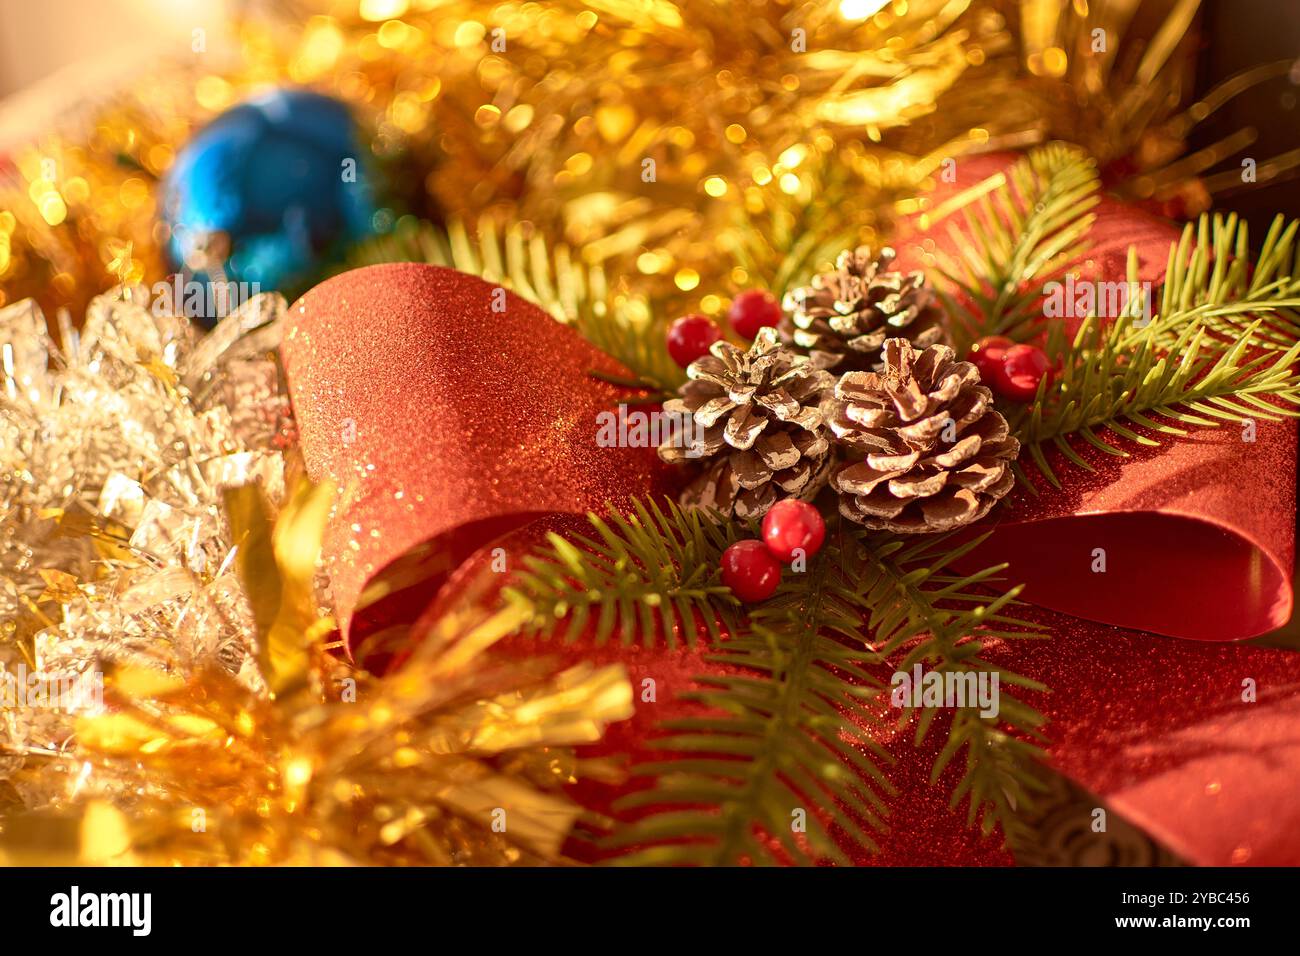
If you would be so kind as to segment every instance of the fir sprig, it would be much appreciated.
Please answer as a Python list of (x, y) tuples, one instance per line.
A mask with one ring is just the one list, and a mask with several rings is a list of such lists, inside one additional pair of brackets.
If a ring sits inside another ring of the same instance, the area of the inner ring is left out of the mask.
[(845, 549), (833, 532), (805, 572), (788, 576), (774, 598), (750, 612), (745, 632), (723, 643), (707, 660), (743, 669), (743, 675), (704, 675), (696, 678), (702, 689), (682, 696), (709, 708), (706, 716), (665, 722), (667, 737), (654, 741), (658, 748), (675, 753), (673, 759), (637, 766), (636, 773), (655, 777), (653, 785), (622, 798), (615, 807), (622, 810), (653, 806), (659, 810), (617, 831), (610, 846), (641, 845), (640, 849), (617, 859), (622, 864), (694, 864), (733, 865), (738, 863), (848, 861), (832, 834), (832, 826), (849, 842), (874, 850), (873, 832), (884, 830), (885, 797), (894, 791), (881, 767), (890, 758), (869, 730), (881, 720), (868, 703), (880, 692), (881, 682), (863, 665), (879, 660), (859, 636), (867, 605), (855, 584), (862, 557), (851, 539)]
[(954, 288), (941, 292), (952, 321), (950, 331), (960, 355), (974, 340), (986, 335), (1005, 335), (1019, 340), (1028, 336), (1042, 316), (1037, 306), (1044, 283), (1070, 263), (1078, 260), (1087, 248), (1086, 236), (1096, 216), (1091, 211), (1099, 201), (1099, 180), (1094, 161), (1077, 148), (1056, 143), (1035, 149), (1007, 169), (968, 191), (970, 201), (955, 203), (962, 214), (964, 228), (955, 224), (948, 226), (958, 255), (941, 257), (939, 270)]
[[(1032, 802), (1032, 795), (1045, 789), (1040, 768), (1043, 715), (1008, 692), (1012, 686), (1046, 692), (1046, 686), (991, 662), (981, 655), (988, 641), (1047, 637), (1031, 623), (1002, 613), (1019, 595), (1019, 586), (996, 596), (988, 591), (1006, 565), (989, 567), (967, 575), (956, 575), (948, 571), (984, 539), (974, 539), (951, 547), (947, 537), (910, 542), (894, 535), (863, 534), (867, 556), (862, 581), (869, 602), (876, 650), (902, 672), (919, 663), (940, 674), (956, 671), (999, 675), (998, 716), (983, 716), (974, 704), (954, 709), (946, 741), (931, 771), (935, 783), (955, 757), (964, 755), (964, 768), (950, 800), (954, 807), (966, 801), (969, 821), (987, 835), (998, 825), (1013, 844), (1028, 832), (1021, 814)], [(904, 723), (917, 716), (916, 743), (921, 745), (941, 711), (933, 707), (906, 707), (901, 719)]]
[(742, 529), (697, 510), (687, 511), (670, 502), (664, 508), (653, 502), (636, 502), (628, 517), (611, 507), (606, 517), (588, 514), (594, 536), (547, 534), (548, 547), (526, 559), (504, 594), (507, 601), (528, 611), (521, 630), (534, 635), (559, 634), (567, 644), (585, 634), (599, 646), (615, 636), (624, 646), (635, 641), (651, 646), (662, 640), (675, 647), (679, 640), (694, 648), (701, 625), (711, 641), (718, 639), (721, 627), (733, 632), (738, 627), (739, 603), (719, 581), (720, 556)]
[[(1288, 350), (1300, 337), (1300, 250), (1296, 241), (1300, 221), (1277, 217), (1271, 225), (1252, 268), (1247, 224), (1234, 214), (1202, 216), (1197, 223), (1185, 226), (1179, 241), (1171, 246), (1158, 312), (1164, 319), (1160, 343), (1170, 348), (1187, 323), (1198, 322), (1212, 335), (1208, 344), (1233, 343), (1241, 330), (1252, 326), (1254, 348)], [(1131, 255), (1130, 281), (1137, 279)]]
[[(998, 566), (961, 576), (949, 570), (975, 546), (945, 538), (920, 541), (867, 533), (832, 521), (826, 542), (805, 571), (789, 572), (774, 598), (744, 612), (716, 576), (722, 550), (751, 529), (695, 511), (638, 503), (629, 515), (589, 516), (594, 535), (551, 538), (515, 578), (506, 598), (527, 612), (523, 629), (529, 633), (655, 644), (692, 643), (700, 630), (715, 642), (706, 661), (727, 666), (729, 673), (697, 675), (697, 688), (681, 698), (704, 706), (704, 715), (665, 723), (655, 748), (674, 756), (635, 768), (653, 782), (618, 801), (621, 812), (653, 807), (652, 813), (614, 832), (609, 847), (638, 846), (619, 863), (844, 862), (846, 845), (872, 850), (886, 825), (890, 757), (878, 742), (891, 721), (880, 695), (888, 693), (882, 675), (920, 663), (935, 671), (997, 671), (1001, 687), (999, 719), (981, 717), (974, 705), (954, 712), (947, 741), (933, 769), (934, 780), (960, 754), (966, 764), (952, 797), (970, 804), (970, 817), (988, 833), (997, 823), (1011, 839), (1021, 832), (1015, 814), (1034, 790), (1040, 715), (1006, 691), (1015, 686), (1042, 690), (1041, 685), (987, 661), (982, 653), (986, 641), (1042, 635), (1009, 612), (1018, 591), (997, 592)], [(903, 708), (899, 727), (916, 718), (916, 743), (924, 743), (940, 710)], [(803, 830), (790, 826), (802, 810)]]
[[(1230, 342), (1213, 334), (1208, 316), (1236, 315), (1233, 311), (1208, 309), (1204, 304), (1153, 319), (1143, 327), (1132, 315), (1121, 316), (1104, 329), (1095, 317), (1082, 324), (1060, 377), (1012, 423), (1026, 453), (1045, 478), (1057, 487), (1060, 483), (1044, 451), (1054, 446), (1069, 463), (1087, 470), (1095, 470), (1070, 443), (1076, 437), (1110, 456), (1128, 457), (1123, 442), (1157, 447), (1161, 436), (1185, 436), (1189, 427), (1207, 427), (1300, 416), (1300, 377), (1294, 366), (1300, 355), (1300, 342), (1281, 352), (1263, 346), (1262, 318), (1236, 330)], [(1255, 301), (1252, 308), (1267, 311), (1269, 302)]]
[[(1096, 200), (1096, 174), (1091, 161), (1072, 148), (1055, 145), (1033, 151), (1010, 168), (1002, 182), (972, 191), (980, 198), (961, 204), (966, 230), (952, 229), (961, 251), (959, 266), (948, 265), (945, 272), (958, 294), (945, 299), (955, 319), (954, 337), (1005, 334), (1017, 339), (1045, 333), (1048, 354), (1061, 357), (1062, 372), (1043, 384), (1036, 399), (1008, 416), (1029, 460), (1053, 486), (1061, 484), (1045, 452), (1053, 446), (1070, 465), (1093, 470), (1073, 443), (1077, 439), (1109, 455), (1128, 456), (1124, 442), (1156, 447), (1162, 436), (1184, 436), (1188, 426), (1211, 426), (1300, 415), (1300, 377), (1293, 372), (1300, 332), (1300, 223), (1274, 220), (1252, 269), (1247, 228), (1236, 216), (1204, 216), (1171, 246), (1157, 314), (1143, 315), (1144, 297), (1129, 295), (1121, 314), (1104, 322), (1095, 315), (1085, 319), (1070, 343), (1058, 324), (1045, 321), (1040, 305), (1044, 280), (1082, 258)], [(1140, 289), (1136, 250), (1129, 249), (1126, 288)], [(1034, 487), (1024, 466), (1016, 466), (1019, 478)]]

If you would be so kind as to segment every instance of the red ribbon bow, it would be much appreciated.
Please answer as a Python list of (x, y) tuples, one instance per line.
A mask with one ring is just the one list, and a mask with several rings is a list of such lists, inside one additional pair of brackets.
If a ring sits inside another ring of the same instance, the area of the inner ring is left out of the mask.
[[(1020, 492), (994, 512), (998, 529), (971, 560), (1010, 563), (1007, 580), (1027, 582), (1028, 615), (1053, 633), (1053, 640), (990, 647), (986, 656), (1052, 688), (1026, 698), (1049, 718), (1050, 764), (1189, 861), (1204, 864), (1300, 864), (1300, 654), (1240, 644), (1287, 621), (1292, 603), (1295, 431), (1293, 423), (1259, 423), (1252, 443), (1236, 428), (1202, 429), (1121, 460), (1094, 454), (1095, 474), (1065, 469), (1064, 491)], [(590, 368), (617, 375), (627, 371), (534, 306), (492, 285), (454, 271), (414, 263), (362, 268), (327, 281), (296, 302), (282, 352), (310, 473), (334, 478), (346, 491), (325, 545), (341, 625), (353, 640), (391, 622), (416, 620), (439, 588), (455, 589), (461, 574), (491, 560), (492, 545), (517, 554), (538, 540), (540, 527), (566, 526), (569, 517), (641, 496), (670, 494), (677, 477), (648, 449), (597, 446), (597, 415), (626, 399), (627, 392), (588, 375)], [(1011, 862), (1010, 854), (972, 832), (928, 778), (928, 760), (899, 760), (890, 834), (881, 853), (860, 861), (898, 865)], [(720, 669), (689, 650), (609, 648), (571, 650), (576, 657), (624, 661), (635, 683), (653, 675), (661, 698), (611, 730), (598, 750), (644, 756), (653, 751), (653, 726), (694, 711), (675, 695), (694, 686), (692, 676)], [(1102, 201), (1085, 275), (1123, 275), (1123, 252), (1136, 243), (1144, 280), (1160, 278), (1174, 230), (1112, 201)], [(433, 579), (354, 616), (366, 584), (416, 546), (428, 543)], [(613, 794), (590, 782), (579, 797), (600, 805)], [(970, 161), (962, 177), (969, 182), (989, 173), (989, 166)], [(904, 756), (913, 743), (904, 735), (886, 744)], [(1105, 551), (1106, 572), (1092, 570), (1097, 548)], [(1247, 682), (1254, 682), (1256, 702), (1242, 699)]]

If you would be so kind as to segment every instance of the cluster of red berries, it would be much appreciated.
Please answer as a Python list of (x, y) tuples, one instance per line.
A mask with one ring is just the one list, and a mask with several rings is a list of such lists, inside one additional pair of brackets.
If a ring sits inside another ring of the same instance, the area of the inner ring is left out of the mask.
[[(775, 593), (781, 580), (782, 566), (801, 558), (807, 561), (819, 551), (825, 536), (825, 524), (817, 509), (807, 502), (787, 499), (776, 503), (766, 514), (762, 523), (762, 540), (744, 540), (729, 546), (721, 557), (722, 582), (742, 601), (755, 603), (767, 600)], [(667, 338), (668, 351), (675, 362), (684, 368), (707, 353), (712, 344), (722, 338), (722, 333), (715, 321), (694, 313), (675, 320), (669, 328)], [(762, 327), (776, 327), (783, 315), (775, 296), (761, 290), (749, 290), (736, 295), (728, 312), (728, 323), (738, 336), (752, 340)]]
[[(675, 320), (669, 328), (667, 335), (667, 349), (675, 362), (684, 369), (697, 359), (708, 353), (710, 346), (722, 337), (722, 332), (714, 321), (703, 315), (693, 314)], [(783, 316), (780, 307), (774, 296), (762, 290), (748, 290), (737, 295), (731, 304), (728, 314), (729, 324), (736, 334), (751, 341), (762, 327), (775, 327)]]
[[(807, 502), (788, 499), (777, 502), (766, 514), (762, 523), (762, 540), (746, 540), (730, 545), (721, 557), (722, 581), (742, 601), (753, 603), (769, 600), (779, 587), (783, 565), (802, 557), (805, 561), (816, 555), (825, 538), (825, 522), (815, 507)], [(977, 366), (984, 382), (1000, 395), (1016, 401), (1030, 401), (1037, 395), (1041, 381), (1051, 375), (1049, 359), (1041, 349), (1000, 336), (987, 336), (974, 344), (967, 359)], [(723, 337), (717, 323), (703, 315), (693, 314), (674, 320), (667, 333), (667, 348), (674, 361), (684, 368), (708, 353), (711, 345)], [(729, 325), (740, 336), (752, 340), (761, 328), (777, 326), (782, 316), (780, 306), (772, 294), (756, 289), (737, 294), (728, 312)]]
[(1004, 336), (985, 336), (973, 345), (967, 359), (977, 367), (984, 383), (1001, 396), (1016, 401), (1026, 402), (1034, 399), (1044, 378), (1050, 379), (1051, 372), (1049, 359), (1043, 350), (1029, 344), (1018, 344)]
[[(1016, 401), (1030, 401), (1036, 396), (1041, 381), (1051, 376), (1050, 362), (1043, 350), (1029, 344), (1018, 344), (1004, 336), (986, 336), (973, 344), (967, 359), (977, 366), (985, 383), (1001, 396)], [(708, 353), (712, 344), (722, 338), (722, 331), (713, 320), (703, 315), (692, 314), (676, 319), (667, 330), (667, 348), (673, 360), (683, 368)], [(780, 305), (770, 293), (760, 290), (749, 290), (736, 295), (728, 312), (729, 324), (736, 334), (746, 339), (753, 339), (761, 328), (777, 326), (782, 316)]]
[(780, 584), (782, 565), (811, 558), (820, 550), (825, 538), (825, 523), (817, 509), (809, 503), (792, 499), (785, 499), (773, 505), (762, 521), (762, 540), (751, 539), (734, 543), (723, 552), (721, 559), (722, 581), (739, 599), (748, 603), (757, 603), (772, 597)]

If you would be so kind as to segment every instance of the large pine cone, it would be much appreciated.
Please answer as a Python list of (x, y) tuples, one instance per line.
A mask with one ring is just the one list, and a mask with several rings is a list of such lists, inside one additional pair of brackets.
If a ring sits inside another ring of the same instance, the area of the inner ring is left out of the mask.
[(713, 343), (711, 353), (690, 364), (680, 398), (665, 402), (664, 413), (680, 416), (685, 425), (659, 447), (659, 457), (671, 463), (703, 463), (703, 471), (681, 496), (683, 505), (715, 508), (725, 514), (745, 518), (761, 516), (778, 500), (785, 497), (812, 498), (825, 483), (831, 462), (831, 442), (819, 405), (835, 378), (791, 349), (778, 343), (775, 329), (762, 328), (748, 352), (724, 341)]
[(837, 467), (831, 481), (840, 496), (840, 513), (868, 528), (898, 532), (939, 532), (977, 521), (1015, 484), (1010, 465), (1019, 453), (1019, 442), (1010, 435), (1006, 419), (994, 409), (992, 395), (973, 364), (955, 360), (951, 348), (938, 344), (918, 353), (906, 339), (896, 338), (885, 341), (883, 369), (878, 373), (850, 372), (841, 377), (827, 406), (830, 428), (854, 460)]
[(922, 272), (889, 271), (896, 254), (892, 248), (884, 247), (876, 258), (866, 246), (840, 253), (834, 271), (815, 276), (810, 286), (790, 291), (782, 301), (786, 316), (781, 326), (783, 338), (808, 351), (815, 365), (843, 372), (878, 368), (882, 346), (887, 338), (903, 335), (921, 349), (945, 340), (941, 309)]

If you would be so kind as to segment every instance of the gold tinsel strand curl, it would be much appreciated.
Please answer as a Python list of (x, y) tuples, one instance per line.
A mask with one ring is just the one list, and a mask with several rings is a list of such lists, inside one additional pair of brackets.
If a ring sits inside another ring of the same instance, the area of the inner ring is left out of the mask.
[[(1139, 9), (1054, 0), (740, 0), (721, 4), (706, 0), (558, 0), (552, 3), (280, 1), (233, 25), (235, 50), (223, 58), (203, 54), (147, 68), (122, 91), (80, 110), (72, 121), (11, 149), (0, 189), (0, 303), (34, 295), (48, 310), (67, 305), (76, 314), (114, 278), (152, 282), (162, 278), (165, 229), (157, 223), (156, 183), (193, 132), (222, 110), (271, 83), (298, 83), (338, 96), (356, 108), (382, 176), (397, 187), (396, 208), (419, 217), (530, 221), (550, 243), (565, 243), (651, 299), (659, 323), (685, 311), (722, 312), (734, 290), (754, 285), (786, 286), (826, 267), (838, 248), (887, 239), (894, 216), (924, 210), (924, 191), (944, 160), (974, 151), (1059, 139), (1080, 144), (1104, 161), (1131, 158), (1133, 195), (1159, 198), (1181, 190), (1204, 205), (1192, 182), (1224, 149), (1175, 166), (1191, 124), (1217, 101), (1177, 114), (1197, 0), (1144, 0)], [(131, 241), (133, 254), (115, 270), (113, 243)], [(1104, 54), (1091, 50), (1098, 29), (1107, 40)]]

